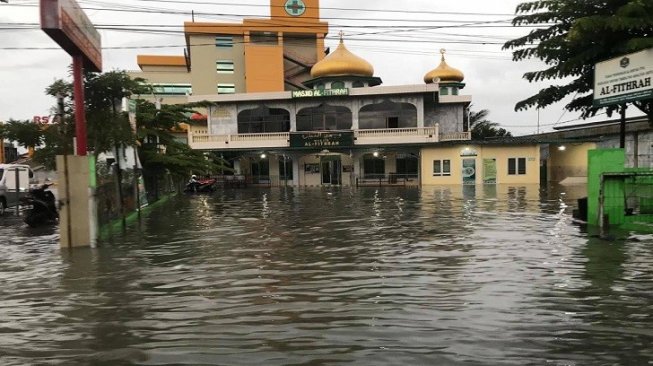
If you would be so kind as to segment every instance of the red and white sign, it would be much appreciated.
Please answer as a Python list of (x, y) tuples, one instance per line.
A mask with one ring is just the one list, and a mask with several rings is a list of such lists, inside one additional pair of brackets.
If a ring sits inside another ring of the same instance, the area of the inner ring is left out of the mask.
[(50, 116), (34, 116), (33, 118), (33, 122), (37, 124), (49, 124), (50, 120)]
[(101, 36), (84, 12), (75, 0), (40, 0), (41, 29), (47, 34), (72, 56), (79, 55), (83, 55), (85, 60), (84, 65), (89, 71), (102, 72)]

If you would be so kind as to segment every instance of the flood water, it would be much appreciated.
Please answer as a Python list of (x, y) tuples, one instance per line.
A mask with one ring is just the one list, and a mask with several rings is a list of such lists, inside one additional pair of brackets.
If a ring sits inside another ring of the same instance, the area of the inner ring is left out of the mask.
[(540, 190), (538, 186), (498, 187), (400, 189), (382, 188), (247, 189), (218, 192), (210, 196), (182, 196), (158, 206), (137, 225), (95, 249), (60, 250), (56, 229), (29, 230), (12, 214), (0, 219), (0, 365), (635, 365), (652, 365), (653, 357), (653, 235), (615, 231), (605, 240), (571, 222), (571, 204), (579, 193), (563, 188)]

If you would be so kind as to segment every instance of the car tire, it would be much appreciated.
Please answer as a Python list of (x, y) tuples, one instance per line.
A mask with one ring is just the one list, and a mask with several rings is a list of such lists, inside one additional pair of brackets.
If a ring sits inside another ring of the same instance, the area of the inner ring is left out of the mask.
[(7, 206), (6, 202), (4, 198), (0, 198), (0, 216), (4, 215), (4, 214), (6, 211)]

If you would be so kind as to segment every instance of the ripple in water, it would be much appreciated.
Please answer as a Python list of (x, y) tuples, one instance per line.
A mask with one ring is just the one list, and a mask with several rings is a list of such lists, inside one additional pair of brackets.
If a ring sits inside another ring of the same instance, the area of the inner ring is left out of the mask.
[(604, 241), (572, 224), (570, 213), (575, 192), (541, 191), (536, 187), (497, 187), (402, 189), (231, 190), (208, 196), (179, 197), (155, 209), (139, 226), (95, 249), (59, 251), (57, 230), (33, 233), (11, 216), (0, 218), (2, 260), (0, 264), (0, 365), (46, 364), (51, 365), (394, 365), (468, 364), (507, 365), (542, 364), (562, 365), (615, 364), (643, 365), (653, 363), (653, 310), (653, 236), (618, 233), (614, 241)]

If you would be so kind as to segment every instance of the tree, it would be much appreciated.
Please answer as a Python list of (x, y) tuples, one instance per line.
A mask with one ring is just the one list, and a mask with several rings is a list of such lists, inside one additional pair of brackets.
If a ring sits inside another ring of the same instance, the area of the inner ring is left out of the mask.
[(141, 144), (139, 151), (139, 156), (145, 171), (161, 177), (166, 171), (179, 178), (185, 178), (192, 172), (204, 174), (214, 173), (220, 170), (230, 170), (219, 158), (193, 150), (186, 144), (176, 141), (170, 131), (179, 127), (182, 122), (191, 123), (190, 116), (194, 111), (183, 105), (163, 105), (158, 110), (154, 104), (144, 100), (137, 100), (137, 115), (138, 137)]
[(483, 109), (477, 112), (470, 111), (469, 120), (469, 124), (472, 137), (472, 140), (480, 140), (495, 137), (510, 137), (513, 135), (503, 128), (498, 128), (499, 124), (495, 122), (492, 122), (486, 118), (489, 114), (489, 110)]
[[(583, 118), (595, 115), (599, 109), (592, 106), (593, 72), (595, 63), (625, 54), (653, 47), (653, 0), (615, 0), (593, 1), (561, 0), (537, 0), (523, 3), (517, 6), (513, 26), (537, 26), (530, 33), (505, 43), (504, 49), (512, 49), (514, 62), (536, 57), (544, 62), (548, 66), (543, 70), (524, 73), (524, 78), (530, 82), (537, 82), (547, 80), (564, 79), (567, 84), (553, 85), (542, 89), (536, 94), (517, 103), (514, 110), (524, 110), (532, 107), (543, 108), (559, 101), (569, 95), (574, 99), (564, 107), (569, 111), (580, 111)], [(653, 101), (649, 100), (633, 103), (649, 116), (650, 121), (653, 117)], [(620, 106), (607, 106), (606, 111), (610, 115)]]
[(10, 119), (3, 127), (4, 133), (7, 139), (14, 141), (28, 149), (33, 149), (42, 144), (44, 138), (43, 131), (41, 126), (28, 120), (23, 121)]
[[(85, 97), (88, 145), (96, 155), (102, 152), (113, 150), (117, 146), (130, 146), (135, 143), (136, 137), (129, 123), (127, 114), (121, 110), (123, 96), (127, 97), (133, 94), (140, 94), (144, 92), (144, 87), (141, 83), (143, 79), (131, 79), (125, 71), (113, 71), (102, 74), (96, 73), (85, 73)], [(57, 80), (46, 89), (46, 93), (53, 96), (61, 95), (66, 99), (64, 108), (66, 114), (72, 114), (74, 110), (72, 106), (74, 96), (72, 92), (73, 88), (72, 83), (62, 80)], [(71, 128), (67, 128), (66, 132), (72, 132)]]

